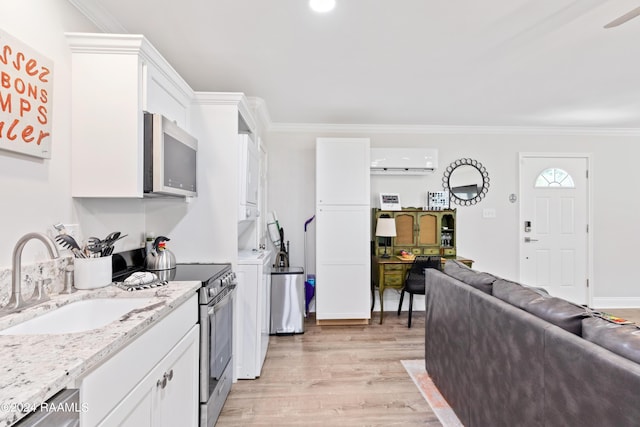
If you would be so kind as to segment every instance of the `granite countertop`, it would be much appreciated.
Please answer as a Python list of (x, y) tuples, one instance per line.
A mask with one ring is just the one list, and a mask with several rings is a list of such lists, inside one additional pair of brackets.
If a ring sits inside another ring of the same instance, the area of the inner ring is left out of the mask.
[(73, 293), (52, 296), (51, 301), (26, 309), (21, 312), (0, 317), (0, 330), (29, 319), (66, 304), (84, 299), (113, 297), (122, 298), (150, 298), (149, 302), (140, 308), (133, 310), (119, 319), (103, 327), (79, 333), (31, 335), (0, 335), (0, 367), (0, 426), (9, 426), (37, 407), (62, 389), (75, 387), (76, 380), (89, 370), (106, 360), (147, 330), (149, 326), (165, 316), (192, 296), (202, 284), (196, 281), (184, 282), (169, 282), (166, 286), (128, 292), (112, 285), (100, 289), (79, 291)]

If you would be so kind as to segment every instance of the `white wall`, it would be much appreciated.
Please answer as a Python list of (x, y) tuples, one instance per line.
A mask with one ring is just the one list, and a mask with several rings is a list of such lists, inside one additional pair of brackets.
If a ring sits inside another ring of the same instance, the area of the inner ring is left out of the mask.
[[(371, 176), (372, 206), (377, 203), (378, 193), (382, 191), (400, 193), (402, 206), (424, 206), (426, 190), (442, 190), (442, 177), (444, 168), (457, 158), (466, 157), (477, 159), (487, 168), (490, 179), (490, 189), (485, 199), (476, 206), (457, 208), (457, 246), (459, 254), (475, 260), (474, 268), (512, 279), (518, 279), (518, 203), (511, 203), (508, 199), (511, 193), (518, 194), (518, 152), (591, 153), (593, 157), (591, 176), (593, 214), (591, 228), (594, 245), (593, 249), (594, 261), (591, 283), (594, 298), (591, 305), (598, 307), (640, 307), (640, 287), (630, 279), (636, 276), (634, 263), (639, 251), (635, 236), (640, 236), (640, 223), (637, 218), (640, 207), (640, 199), (627, 196), (634, 193), (637, 179), (637, 160), (640, 156), (639, 136), (608, 135), (486, 134), (366, 134), (290, 133), (269, 133), (269, 210), (276, 210), (285, 230), (286, 238), (291, 241), (291, 265), (303, 265), (303, 222), (314, 213), (315, 138), (321, 136), (339, 136), (370, 137), (372, 147), (431, 147), (439, 150), (439, 168), (434, 174), (426, 176)], [(496, 217), (489, 219), (481, 217), (484, 208), (496, 209)]]
[[(41, 160), (0, 150), (0, 199), (4, 208), (0, 228), (3, 242), (0, 246), (0, 297), (6, 296), (10, 275), (2, 274), (10, 268), (13, 248), (17, 240), (27, 232), (36, 231), (52, 233), (54, 223), (78, 224), (79, 237), (102, 236), (117, 230), (129, 236), (117, 243), (116, 252), (143, 246), (145, 231), (152, 231), (157, 235), (164, 234), (172, 239), (169, 246), (176, 254), (179, 261), (229, 261), (235, 258), (237, 250), (236, 213), (236, 153), (224, 138), (204, 138), (201, 147), (209, 169), (203, 168), (200, 185), (204, 196), (191, 204), (174, 200), (170, 201), (134, 199), (71, 199), (71, 180), (83, 178), (71, 176), (70, 164), (72, 155), (70, 145), (71, 129), (71, 54), (64, 32), (100, 32), (97, 28), (91, 23), (66, 0), (3, 0), (0, 18), (0, 28), (50, 59), (54, 62), (53, 81), (52, 159)], [(38, 243), (30, 244), (24, 249), (23, 264), (48, 259), (44, 246)], [(117, 174), (119, 165), (114, 164), (112, 170), (95, 170), (95, 173)], [(199, 120), (199, 131), (208, 132), (208, 127)], [(225, 181), (214, 178), (219, 174), (231, 177)], [(217, 122), (212, 121), (208, 126), (215, 126)], [(193, 245), (194, 236), (200, 239)], [(209, 157), (213, 151), (215, 162)], [(234, 115), (231, 122), (238, 120)]]
[[(64, 31), (95, 31), (94, 27), (66, 0), (3, 0), (0, 16), (0, 28), (53, 61), (52, 156), (50, 160), (41, 160), (0, 150), (0, 198), (3, 207), (0, 225), (2, 240), (0, 247), (0, 266), (10, 266), (13, 246), (23, 234), (33, 231), (47, 231), (56, 222), (74, 223), (76, 219), (70, 194), (70, 89), (71, 85), (70, 66), (70, 52), (64, 35)], [(43, 245), (38, 243), (25, 247), (25, 260), (44, 258), (45, 250)]]
[[(238, 186), (237, 150), (238, 106), (204, 93), (198, 94), (190, 113), (190, 130), (199, 140), (199, 196), (190, 203), (174, 199), (71, 199), (71, 180), (83, 178), (71, 176), (70, 166), (72, 155), (70, 146), (71, 104), (70, 95), (72, 80), (70, 72), (71, 55), (64, 32), (100, 32), (68, 0), (4, 0), (0, 17), (0, 28), (54, 61), (53, 89), (52, 160), (42, 160), (0, 151), (0, 197), (4, 207), (0, 229), (4, 242), (0, 247), (0, 297), (7, 292), (7, 272), (10, 267), (14, 243), (25, 233), (35, 231), (52, 233), (54, 223), (78, 224), (78, 235), (82, 238), (93, 236), (103, 237), (112, 231), (119, 231), (129, 236), (117, 243), (115, 252), (142, 247), (146, 231), (171, 238), (168, 245), (179, 262), (236, 262), (238, 247), (238, 226), (237, 222)], [(28, 244), (23, 259), (25, 264), (46, 259), (45, 247), (40, 244)], [(119, 165), (114, 164), (112, 169), (94, 171), (103, 174), (117, 174)]]

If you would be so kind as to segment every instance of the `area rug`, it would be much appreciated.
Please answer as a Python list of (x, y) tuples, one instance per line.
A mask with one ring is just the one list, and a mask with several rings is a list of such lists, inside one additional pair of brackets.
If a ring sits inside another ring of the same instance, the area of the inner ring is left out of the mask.
[(464, 427), (457, 417), (454, 412), (435, 386), (425, 369), (425, 362), (422, 358), (418, 360), (402, 360), (401, 362), (411, 378), (444, 427)]

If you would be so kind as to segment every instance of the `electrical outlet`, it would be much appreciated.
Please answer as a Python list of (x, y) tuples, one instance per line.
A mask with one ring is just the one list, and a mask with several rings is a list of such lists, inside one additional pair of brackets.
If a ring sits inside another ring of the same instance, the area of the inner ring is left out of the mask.
[(483, 209), (483, 218), (496, 218), (496, 210), (492, 208), (487, 208)]

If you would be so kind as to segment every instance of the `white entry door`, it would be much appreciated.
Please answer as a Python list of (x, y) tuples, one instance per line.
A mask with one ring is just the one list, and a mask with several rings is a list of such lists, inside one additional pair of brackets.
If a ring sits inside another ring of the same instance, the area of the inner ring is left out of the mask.
[(545, 288), (552, 295), (580, 304), (588, 304), (588, 228), (589, 206), (588, 156), (573, 155), (555, 157), (536, 154), (520, 154), (520, 279), (523, 284)]

